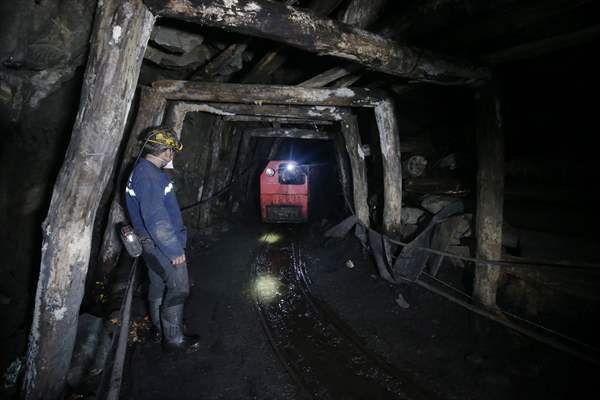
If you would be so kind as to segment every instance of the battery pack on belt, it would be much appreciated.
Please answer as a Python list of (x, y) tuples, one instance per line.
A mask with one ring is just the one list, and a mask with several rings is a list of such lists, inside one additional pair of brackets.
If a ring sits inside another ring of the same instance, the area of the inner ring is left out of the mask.
[(135, 258), (139, 257), (142, 253), (142, 246), (141, 242), (139, 238), (134, 231), (131, 225), (125, 225), (120, 228), (121, 239), (127, 252), (131, 257)]

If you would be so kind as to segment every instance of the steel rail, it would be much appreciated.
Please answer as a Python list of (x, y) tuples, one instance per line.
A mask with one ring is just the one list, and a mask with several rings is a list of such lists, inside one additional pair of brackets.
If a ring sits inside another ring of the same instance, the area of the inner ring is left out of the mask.
[[(258, 316), (266, 336), (276, 356), (298, 385), (304, 396), (316, 399), (330, 399), (335, 391), (340, 389), (336, 374), (342, 372), (355, 375), (355, 380), (362, 380), (372, 385), (367, 389), (383, 398), (399, 399), (431, 399), (436, 397), (415, 384), (401, 371), (367, 348), (364, 341), (331, 310), (311, 293), (309, 278), (305, 273), (304, 264), (299, 248), (292, 239), (284, 248), (263, 243), (257, 250), (251, 269), (251, 283), (266, 273), (273, 273), (273, 260), (269, 260), (269, 252), (274, 253), (277, 260), (288, 259), (279, 272), (286, 282), (286, 289), (291, 290), (277, 299), (278, 305), (284, 304), (283, 308), (288, 307), (287, 314), (275, 306), (267, 304), (262, 301), (256, 287), (252, 292)], [(321, 371), (315, 369), (323, 358), (331, 364), (331, 360), (335, 359), (335, 366), (339, 368), (333, 372), (325, 365)], [(351, 376), (344, 376), (345, 380), (352, 381)], [(285, 296), (289, 296), (290, 304), (286, 303)], [(303, 311), (302, 315), (298, 316), (298, 311)], [(299, 330), (294, 336), (294, 328)]]

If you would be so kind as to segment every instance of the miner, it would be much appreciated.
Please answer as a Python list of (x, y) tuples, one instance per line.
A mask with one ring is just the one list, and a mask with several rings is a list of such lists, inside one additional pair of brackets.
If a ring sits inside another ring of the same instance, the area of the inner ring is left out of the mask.
[(173, 168), (174, 153), (183, 151), (183, 146), (172, 129), (162, 127), (149, 130), (126, 187), (126, 204), (130, 220), (143, 246), (143, 258), (147, 267), (150, 282), (148, 295), (150, 316), (153, 324), (154, 335), (158, 340), (162, 336), (163, 348), (168, 351), (177, 350), (188, 352), (195, 351), (198, 347), (197, 337), (185, 335), (183, 329), (184, 304), (189, 293), (189, 283), (185, 252), (187, 236), (180, 210), (174, 191), (173, 183), (163, 169)]

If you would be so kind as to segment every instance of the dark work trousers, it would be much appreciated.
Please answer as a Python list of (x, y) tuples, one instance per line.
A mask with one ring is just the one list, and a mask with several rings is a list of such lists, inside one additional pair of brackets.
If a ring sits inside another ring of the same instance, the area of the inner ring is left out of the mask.
[(143, 252), (143, 258), (148, 268), (149, 279), (150, 281), (148, 297), (150, 302), (162, 299), (162, 305), (165, 307), (170, 307), (184, 303), (189, 294), (189, 284), (187, 264), (181, 264), (174, 267), (168, 258), (162, 254), (158, 248), (150, 238), (142, 238)]

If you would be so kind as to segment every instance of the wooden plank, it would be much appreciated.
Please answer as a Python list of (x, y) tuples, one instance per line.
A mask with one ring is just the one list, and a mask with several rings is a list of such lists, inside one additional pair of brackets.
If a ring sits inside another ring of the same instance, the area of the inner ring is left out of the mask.
[(118, 226), (126, 220), (123, 193), (123, 189), (134, 162), (141, 149), (139, 139), (146, 128), (161, 125), (167, 102), (163, 97), (157, 94), (155, 90), (149, 87), (141, 87), (139, 106), (135, 121), (130, 133), (115, 181), (115, 191), (110, 206), (107, 223), (103, 236), (99, 257), (98, 268), (103, 277), (108, 275), (112, 269), (117, 264), (122, 247), (118, 232)]
[[(351, 0), (339, 14), (338, 19), (342, 22), (360, 28), (364, 28), (374, 21), (382, 11), (385, 6), (386, 0)], [(337, 81), (332, 87), (340, 88), (341, 87), (348, 87), (361, 78), (362, 74), (352, 74), (364, 68), (356, 64), (349, 63), (344, 66), (332, 68), (314, 77), (299, 84), (298, 86), (309, 87), (323, 87), (332, 82)]]
[(279, 46), (276, 49), (268, 52), (261, 58), (241, 80), (242, 83), (247, 83), (251, 84), (268, 82), (268, 78), (278, 69), (282, 66), (287, 59), (287, 55), (283, 53), (283, 46)]
[(223, 70), (223, 68), (229, 64), (233, 58), (240, 57), (247, 47), (247, 43), (235, 43), (230, 45), (222, 51), (205, 65), (200, 68), (189, 77), (189, 80), (210, 80), (214, 81), (214, 77)]
[(40, 270), (23, 384), (24, 398), (30, 400), (63, 398), (66, 380), (77, 331), (78, 318), (90, 256), (93, 226), (98, 205), (112, 173), (145, 50), (155, 19), (140, 0), (106, 0), (98, 4), (81, 96), (81, 102), (64, 163), (57, 178), (46, 220), (43, 225), (43, 240)]
[(350, 74), (332, 83), (329, 87), (332, 88), (343, 88), (352, 86), (355, 83), (362, 78), (363, 74)]
[(233, 122), (263, 122), (268, 123), (291, 124), (318, 125), (331, 125), (334, 123), (330, 121), (294, 118), (278, 117), (263, 116), (243, 115), (234, 115), (230, 116), (223, 116), (224, 121)]
[[(478, 162), (475, 229), (476, 235), (477, 258), (496, 260), (501, 259), (503, 210), (504, 172), (504, 142), (500, 104), (495, 87), (486, 87), (479, 91), (477, 99), (479, 116), (476, 129)], [(485, 307), (496, 308), (496, 292), (501, 273), (500, 266), (482, 263), (476, 265), (473, 298)]]
[(370, 226), (368, 205), (367, 203), (368, 191), (366, 169), (361, 140), (359, 132), (357, 117), (353, 115), (347, 118), (342, 122), (341, 127), (342, 134), (344, 138), (346, 150), (349, 156), (352, 173), (353, 189), (353, 202), (356, 215), (361, 223), (367, 227)]
[(383, 92), (376, 90), (357, 88), (323, 89), (276, 85), (258, 85), (202, 82), (164, 80), (154, 82), (152, 86), (169, 100), (178, 100), (202, 102), (235, 103), (255, 104), (337, 106), (348, 107), (374, 107), (387, 98)]
[(349, 112), (348, 108), (344, 108), (329, 106), (301, 106), (279, 105), (261, 104), (263, 105), (249, 104), (215, 103), (203, 103), (183, 102), (176, 102), (183, 105), (177, 107), (188, 112), (205, 112), (226, 117), (244, 116), (261, 117), (292, 118), (320, 121), (341, 121)]
[(224, 29), (277, 41), (311, 52), (338, 57), (356, 62), (374, 70), (409, 79), (435, 82), (472, 83), (489, 79), (490, 73), (485, 69), (451, 61), (423, 50), (403, 45), (368, 32), (313, 15), (290, 6), (265, 0), (146, 0), (146, 4), (159, 16), (178, 19)]
[[(272, 74), (284, 64), (288, 57), (288, 56), (285, 52), (285, 46), (280, 46), (266, 53), (241, 80), (242, 83), (266, 83)], [(338, 6), (341, 0), (313, 0), (308, 4), (307, 8), (316, 15), (321, 15), (326, 16)], [(295, 1), (286, 1), (285, 5), (294, 5)]]
[(383, 218), (383, 229), (384, 233), (393, 238), (398, 237), (401, 226), (402, 196), (402, 179), (401, 158), (400, 135), (394, 109), (394, 105), (391, 99), (383, 102), (374, 109), (375, 117), (378, 128), (383, 167), (383, 181), (384, 195)]
[(247, 129), (245, 132), (253, 137), (273, 137), (288, 138), (301, 139), (324, 140), (332, 140), (334, 136), (327, 132), (309, 129), (287, 128), (256, 128), (254, 129)]
[(335, 67), (328, 70), (322, 73), (300, 83), (296, 86), (304, 87), (317, 88), (323, 87), (330, 83), (353, 73), (360, 69), (355, 66), (349, 65), (344, 67)]

